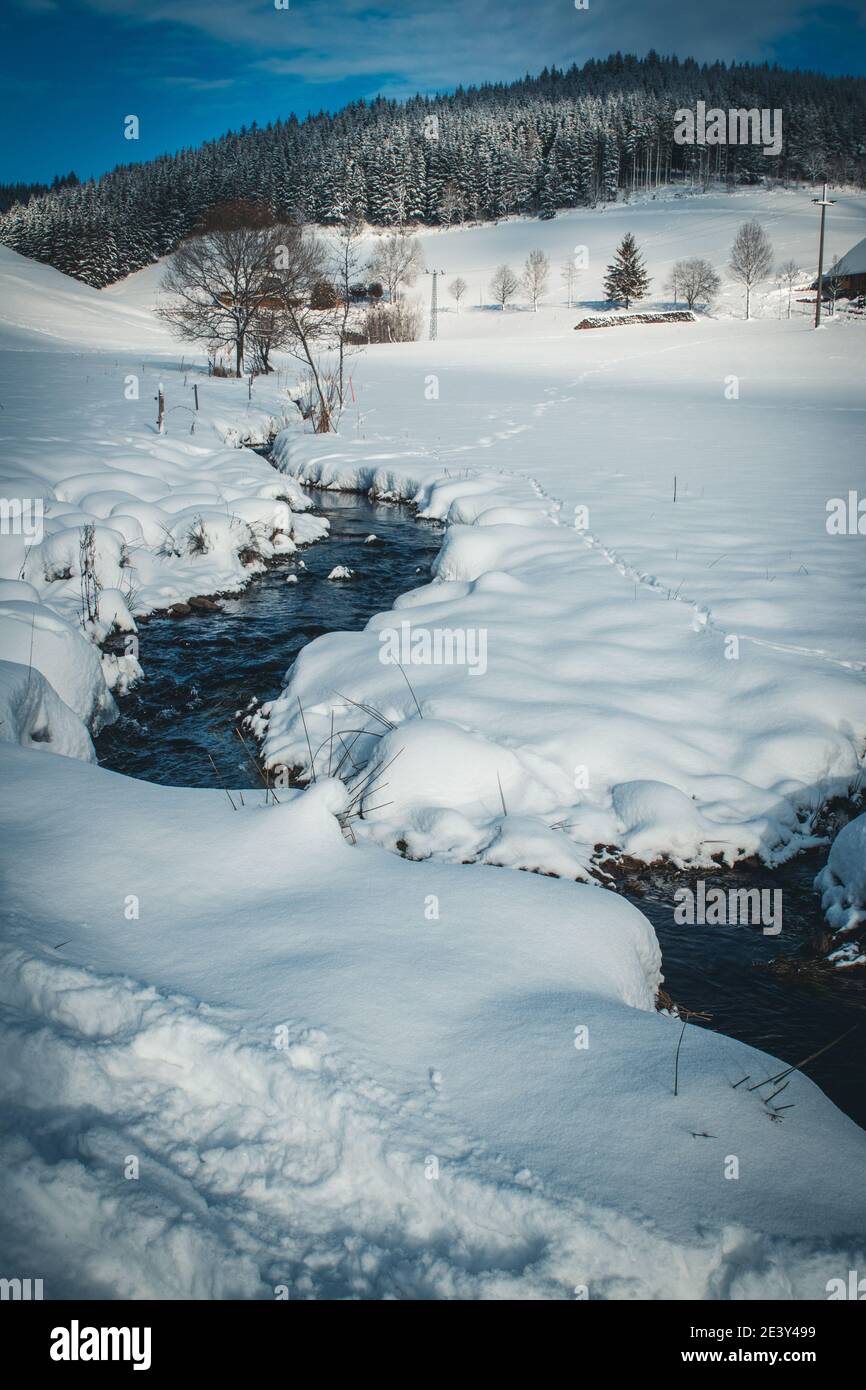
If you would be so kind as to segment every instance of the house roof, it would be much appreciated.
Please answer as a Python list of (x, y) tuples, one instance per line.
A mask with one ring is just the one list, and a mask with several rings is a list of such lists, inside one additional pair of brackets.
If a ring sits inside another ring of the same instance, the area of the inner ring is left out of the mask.
[(851, 248), (839, 261), (834, 269), (836, 275), (859, 275), (866, 274), (866, 237)]

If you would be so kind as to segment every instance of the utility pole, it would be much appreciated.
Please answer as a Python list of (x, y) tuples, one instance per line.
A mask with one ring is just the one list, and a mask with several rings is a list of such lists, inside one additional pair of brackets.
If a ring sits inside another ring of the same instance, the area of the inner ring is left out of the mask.
[(437, 298), (437, 277), (445, 274), (444, 270), (439, 269), (425, 271), (432, 277), (430, 319), (430, 325), (429, 338), (432, 341), (437, 339), (437, 317), (438, 313)]
[(822, 291), (825, 227), (826, 208), (836, 201), (827, 199), (825, 182), (822, 187), (822, 197), (812, 199), (813, 203), (819, 205), (821, 209), (818, 272), (816, 298), (815, 329), (820, 326), (822, 305)]

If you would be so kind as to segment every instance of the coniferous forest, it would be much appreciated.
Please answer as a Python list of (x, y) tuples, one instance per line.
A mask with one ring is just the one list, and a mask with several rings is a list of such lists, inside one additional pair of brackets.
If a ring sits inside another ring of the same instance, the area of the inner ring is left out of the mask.
[[(200, 147), (123, 167), (81, 184), (71, 176), (45, 189), (0, 190), (17, 198), (0, 218), (0, 242), (100, 288), (170, 252), (196, 225), (204, 209), (231, 199), (264, 201), (279, 217), (326, 224), (349, 216), (382, 226), (416, 223), (448, 225), (521, 213), (552, 215), (559, 209), (615, 200), (621, 191), (644, 191), (672, 183), (699, 186), (720, 180), (732, 186), (774, 180), (821, 179), (862, 186), (866, 181), (866, 81), (745, 64), (700, 64), (650, 53), (644, 59), (618, 54), (563, 71), (553, 68), (514, 83), (462, 88), (447, 96), (352, 103), (341, 111), (243, 128)], [(709, 107), (779, 109), (783, 119), (783, 145), (779, 156), (765, 155), (759, 145), (684, 145), (674, 142), (674, 114), (702, 99)]]

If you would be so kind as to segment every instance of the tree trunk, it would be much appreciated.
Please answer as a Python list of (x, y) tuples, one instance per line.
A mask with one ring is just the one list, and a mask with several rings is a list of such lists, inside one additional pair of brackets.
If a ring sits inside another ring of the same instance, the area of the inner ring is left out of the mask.
[(241, 378), (243, 374), (244, 356), (244, 334), (240, 333), (236, 338), (236, 377)]

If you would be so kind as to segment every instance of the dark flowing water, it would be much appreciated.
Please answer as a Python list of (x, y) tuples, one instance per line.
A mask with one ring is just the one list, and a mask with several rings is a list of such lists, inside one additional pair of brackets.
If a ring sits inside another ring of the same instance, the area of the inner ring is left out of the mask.
[[(237, 598), (222, 600), (223, 612), (194, 614), (184, 618), (154, 617), (139, 627), (140, 660), (147, 677), (120, 702), (121, 718), (95, 740), (101, 765), (143, 780), (176, 786), (218, 787), (221, 777), (230, 788), (257, 785), (257, 775), (236, 734), (237, 714), (255, 697), (265, 700), (278, 695), (285, 673), (302, 647), (325, 632), (361, 629), (372, 615), (389, 609), (398, 595), (425, 582), (441, 541), (441, 527), (417, 522), (409, 507), (374, 503), (353, 494), (324, 492), (316, 496), (316, 511), (330, 520), (330, 538), (304, 548), (257, 579)], [(326, 577), (337, 564), (356, 571), (356, 579), (338, 583)], [(372, 533), (377, 542), (365, 542)]]
[[(811, 883), (826, 860), (826, 849), (802, 855), (781, 868), (704, 877), (707, 888), (769, 888), (782, 890), (782, 932), (777, 936), (764, 936), (760, 927), (725, 925), (680, 925), (674, 921), (676, 883), (650, 887), (642, 897), (628, 896), (653, 923), (662, 949), (665, 989), (677, 1004), (711, 1016), (694, 1024), (727, 1034), (793, 1064), (802, 1061), (854, 1027), (854, 1032), (802, 1069), (842, 1109), (866, 1129), (866, 986), (862, 970), (825, 973), (811, 969), (814, 954), (807, 949), (811, 938), (827, 926)], [(794, 1124), (797, 1108), (784, 1112)]]
[[(197, 614), (182, 619), (154, 618), (140, 628), (140, 656), (147, 678), (121, 702), (122, 718), (98, 737), (96, 748), (102, 765), (134, 777), (170, 785), (250, 787), (257, 777), (234, 731), (237, 713), (253, 698), (274, 698), (294, 657), (304, 645), (325, 632), (360, 629), (373, 614), (389, 609), (398, 595), (426, 581), (441, 538), (440, 528), (418, 522), (410, 509), (341, 493), (317, 493), (317, 510), (331, 520), (331, 538), (307, 548), (254, 581), (239, 598), (223, 601), (224, 612)], [(778, 970), (773, 962), (796, 961), (810, 939), (824, 924), (811, 884), (827, 853), (823, 851), (800, 858), (782, 869), (705, 879), (721, 887), (782, 888), (784, 913), (782, 935), (768, 938), (757, 928), (737, 926), (679, 926), (673, 921), (675, 882), (662, 884), (648, 871), (644, 896), (630, 898), (654, 924), (664, 955), (665, 987), (676, 1003), (711, 1016), (694, 1024), (725, 1033), (795, 1064), (857, 1024), (856, 1032), (804, 1069), (840, 1107), (866, 1128), (866, 992), (861, 971), (842, 980)], [(326, 577), (340, 563), (358, 572), (353, 582), (335, 583)], [(375, 545), (364, 542), (371, 532), (379, 538)], [(785, 1114), (795, 1124), (796, 1108)]]

